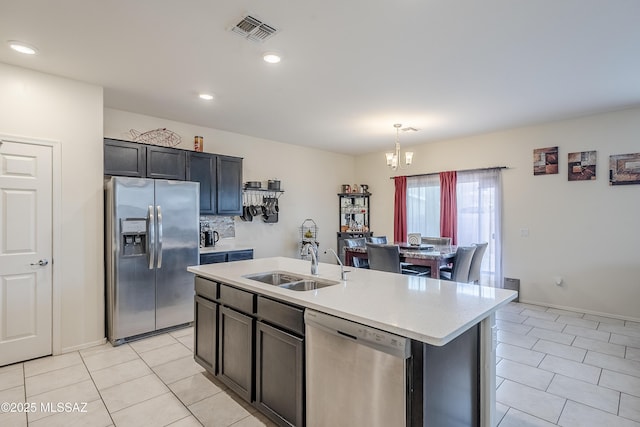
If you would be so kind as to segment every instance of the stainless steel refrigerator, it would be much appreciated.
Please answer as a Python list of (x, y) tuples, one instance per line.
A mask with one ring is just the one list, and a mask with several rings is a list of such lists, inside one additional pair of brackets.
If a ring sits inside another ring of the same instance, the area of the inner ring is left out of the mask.
[(107, 337), (113, 345), (122, 344), (129, 338), (175, 326), (193, 322), (194, 311), (193, 307), (194, 287), (193, 274), (186, 271), (187, 266), (199, 264), (199, 183), (190, 182), (120, 177), (112, 177), (105, 182), (106, 263)]

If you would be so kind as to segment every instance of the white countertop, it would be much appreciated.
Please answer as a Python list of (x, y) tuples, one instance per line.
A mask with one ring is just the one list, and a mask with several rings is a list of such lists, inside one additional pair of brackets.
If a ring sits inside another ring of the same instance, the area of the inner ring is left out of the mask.
[(292, 291), (241, 277), (246, 275), (274, 271), (283, 271), (310, 276), (310, 261), (281, 257), (275, 257), (188, 267), (188, 271), (200, 276), (233, 285), (244, 289), (374, 327), (437, 346), (444, 345), (516, 297), (515, 291), (377, 271), (348, 267), (347, 281), (340, 281), (340, 266), (323, 263), (319, 265), (319, 278), (341, 282), (336, 285), (310, 291)]
[(220, 239), (215, 246), (209, 247), (200, 247), (199, 249), (201, 254), (233, 251), (254, 249), (250, 245), (238, 243), (233, 239)]

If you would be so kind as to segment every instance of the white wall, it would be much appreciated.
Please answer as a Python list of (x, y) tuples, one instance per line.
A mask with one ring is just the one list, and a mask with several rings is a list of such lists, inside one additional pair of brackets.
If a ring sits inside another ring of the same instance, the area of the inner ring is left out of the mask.
[[(499, 166), (509, 166), (503, 173), (504, 202), (503, 221), (504, 275), (521, 279), (521, 301), (575, 309), (633, 319), (640, 319), (640, 212), (640, 185), (608, 186), (609, 155), (640, 152), (640, 108), (620, 111), (458, 139), (425, 144), (414, 147), (414, 165), (405, 174), (415, 174)], [(383, 153), (374, 153), (357, 158), (357, 180), (372, 185), (372, 229), (378, 234), (393, 236), (393, 181), (388, 178), (393, 174), (385, 166)], [(567, 153), (597, 150), (597, 180), (588, 182), (567, 182)], [(560, 166), (558, 175), (533, 176), (533, 149), (559, 145)], [(520, 229), (529, 229), (529, 238), (520, 237)], [(555, 286), (555, 276), (563, 277), (563, 286)]]
[(61, 235), (59, 241), (61, 250), (54, 260), (53, 268), (58, 270), (60, 282), (54, 285), (59, 287), (61, 299), (61, 312), (53, 315), (59, 315), (61, 320), (60, 341), (60, 350), (64, 352), (104, 340), (103, 221), (103, 187), (102, 168), (103, 160), (102, 139), (103, 103), (102, 88), (7, 65), (0, 63), (0, 133), (18, 136), (59, 141), (61, 148)]
[[(321, 253), (328, 248), (336, 249), (336, 233), (339, 229), (338, 194), (342, 184), (354, 182), (356, 160), (352, 157), (243, 135), (107, 108), (104, 112), (104, 135), (111, 138), (131, 140), (130, 129), (135, 129), (142, 132), (158, 128), (166, 128), (179, 134), (183, 140), (176, 148), (193, 150), (193, 136), (198, 135), (204, 136), (204, 152), (243, 157), (243, 180), (265, 181), (269, 179), (279, 179), (284, 193), (279, 200), (279, 223), (267, 224), (258, 218), (250, 222), (244, 222), (235, 216), (236, 232), (235, 244), (245, 244), (254, 248), (255, 257), (283, 256), (298, 257), (299, 228), (305, 219), (312, 218), (320, 228), (319, 237)], [(321, 260), (329, 262), (333, 259), (331, 254), (321, 254)]]

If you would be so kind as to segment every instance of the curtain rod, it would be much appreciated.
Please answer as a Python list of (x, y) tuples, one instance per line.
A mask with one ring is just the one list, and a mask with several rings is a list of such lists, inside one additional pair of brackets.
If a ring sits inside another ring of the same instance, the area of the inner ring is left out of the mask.
[[(503, 169), (507, 169), (510, 167), (504, 166), (496, 166), (494, 167), (480, 168), (472, 169), (458, 170), (455, 172), (472, 172), (488, 170)], [(431, 173), (418, 174), (410, 175), (406, 175), (407, 179), (409, 177), (418, 177), (425, 176), (438, 175), (442, 172), (435, 172)], [(388, 179), (393, 179), (396, 177), (394, 176), (393, 176)]]

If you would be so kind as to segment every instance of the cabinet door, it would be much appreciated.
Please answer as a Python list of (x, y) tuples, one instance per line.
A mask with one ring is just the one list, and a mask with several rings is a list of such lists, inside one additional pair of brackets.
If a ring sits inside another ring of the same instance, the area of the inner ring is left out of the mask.
[(216, 156), (207, 153), (195, 152), (188, 152), (187, 180), (200, 183), (200, 214), (216, 214)]
[(233, 251), (228, 253), (228, 256), (227, 261), (231, 262), (232, 261), (246, 260), (253, 259), (253, 250), (251, 249), (252, 250), (247, 250)]
[(177, 149), (147, 145), (146, 162), (146, 174), (148, 178), (178, 180), (185, 180), (186, 176), (186, 151)]
[(303, 376), (304, 372), (304, 340), (261, 322), (257, 322), (256, 333), (256, 406), (279, 425), (303, 426), (304, 390)]
[(132, 142), (116, 140), (104, 138), (104, 174), (107, 175), (137, 177), (146, 177), (146, 146)]
[(195, 332), (194, 355), (195, 360), (208, 371), (215, 375), (217, 368), (216, 364), (217, 358), (217, 332), (218, 304), (196, 295), (194, 308)]
[(251, 403), (253, 396), (253, 367), (254, 343), (254, 319), (238, 312), (228, 307), (223, 306), (220, 308), (219, 321), (218, 352), (218, 378), (247, 401)]
[(242, 215), (242, 158), (223, 156), (217, 156), (217, 213), (220, 215)]

